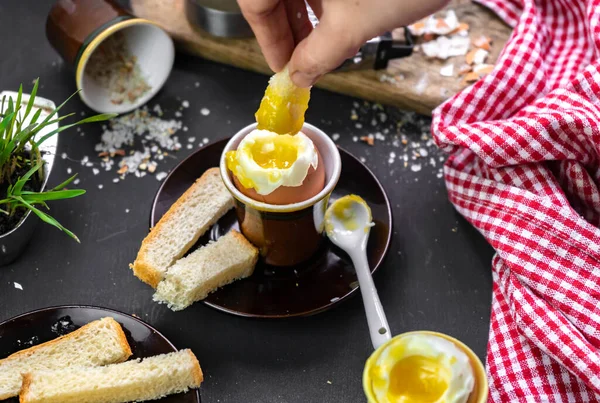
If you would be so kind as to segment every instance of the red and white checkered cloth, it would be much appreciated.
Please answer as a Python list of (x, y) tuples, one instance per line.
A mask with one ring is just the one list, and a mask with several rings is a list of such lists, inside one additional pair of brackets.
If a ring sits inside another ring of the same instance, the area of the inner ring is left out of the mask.
[(600, 181), (600, 0), (478, 0), (515, 28), (492, 73), (435, 109), (432, 130), (438, 145), (451, 154), (445, 166), (445, 178), (451, 202), (487, 239), (496, 250), (492, 263), (494, 285), (487, 363), (491, 402), (600, 402)]

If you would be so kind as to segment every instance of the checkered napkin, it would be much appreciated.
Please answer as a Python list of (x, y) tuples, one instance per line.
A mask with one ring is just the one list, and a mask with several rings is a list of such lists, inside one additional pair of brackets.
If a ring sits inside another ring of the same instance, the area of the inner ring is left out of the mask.
[(445, 167), (445, 179), (451, 202), (487, 239), (496, 250), (492, 263), (494, 286), (487, 363), (491, 402), (600, 402), (600, 184), (600, 0), (478, 0), (515, 28), (493, 72), (435, 109), (432, 129), (438, 146), (451, 153)]

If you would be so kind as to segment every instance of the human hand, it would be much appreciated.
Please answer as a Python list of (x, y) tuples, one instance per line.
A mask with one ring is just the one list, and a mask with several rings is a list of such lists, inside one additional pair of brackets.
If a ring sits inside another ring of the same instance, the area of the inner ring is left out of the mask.
[(269, 66), (273, 71), (278, 72), (287, 64), (292, 79), (297, 86), (308, 87), (315, 83), (320, 76), (336, 68), (346, 59), (353, 56), (367, 40), (398, 27), (407, 25), (436, 11), (450, 0), (307, 0), (319, 20), (319, 24), (314, 29), (308, 18), (305, 0), (237, 0), (246, 19), (252, 28)]

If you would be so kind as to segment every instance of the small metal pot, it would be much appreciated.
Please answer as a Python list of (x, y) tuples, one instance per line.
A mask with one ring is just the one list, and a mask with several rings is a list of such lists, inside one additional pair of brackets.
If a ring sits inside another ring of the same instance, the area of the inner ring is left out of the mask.
[[(39, 221), (38, 217), (28, 211), (15, 228), (4, 234), (0, 235), (0, 266), (8, 265), (18, 258), (24, 250), (34, 233), (36, 226)], [(44, 169), (44, 179), (42, 185), (41, 190), (45, 189), (54, 162), (57, 145), (57, 134), (46, 140), (39, 147), (42, 157), (45, 162)], [(39, 121), (43, 120), (56, 106), (52, 101), (36, 96), (35, 102), (31, 112), (25, 121), (23, 127), (27, 126), (30, 119), (38, 109), (42, 109)], [(35, 137), (40, 138), (46, 134), (58, 128), (58, 122), (43, 128)], [(5, 91), (0, 94), (0, 101), (4, 96), (12, 98), (16, 103), (17, 92)], [(29, 100), (29, 94), (22, 94), (22, 102), (25, 106)], [(58, 114), (54, 117), (58, 118)]]
[(188, 20), (192, 25), (200, 28), (211, 35), (218, 37), (233, 38), (252, 37), (253, 33), (249, 25), (243, 16), (236, 0), (187, 0), (185, 4), (185, 13)]

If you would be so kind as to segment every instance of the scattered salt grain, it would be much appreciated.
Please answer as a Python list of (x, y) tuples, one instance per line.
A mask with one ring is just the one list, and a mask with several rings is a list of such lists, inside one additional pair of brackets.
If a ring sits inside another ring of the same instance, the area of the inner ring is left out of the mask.
[(14, 288), (21, 290), (23, 290), (23, 288), (21, 284), (16, 282), (14, 282)]
[(354, 141), (352, 142), (357, 142), (358, 141), (358, 137), (357, 136), (353, 136), (352, 140)]
[(93, 168), (92, 171), (94, 175), (98, 175), (99, 173), (99, 169), (95, 168)]
[(419, 153), (421, 157), (425, 157), (428, 156), (428, 151), (424, 148), (419, 148)]
[(192, 149), (193, 147), (193, 145), (191, 144), (187, 144), (186, 148), (188, 149)]
[(377, 126), (378, 123), (376, 119), (372, 119), (371, 124), (373, 126)]
[(129, 213), (131, 211), (129, 209), (125, 209), (125, 213)]
[(202, 108), (200, 111), (201, 115), (206, 116), (208, 116), (210, 114), (210, 110), (207, 108)]
[(195, 142), (196, 138), (194, 137), (190, 137), (189, 139), (188, 137), (188, 142), (191, 143)]
[(87, 162), (85, 165), (85, 167), (92, 167), (95, 165), (91, 162)]
[(202, 142), (203, 144), (207, 144), (209, 143), (209, 139), (207, 138), (203, 138)]
[(366, 162), (366, 158), (361, 156), (360, 159), (361, 162), (364, 163)]
[(199, 82), (195, 82), (194, 85), (196, 88), (200, 87), (200, 83)]
[(389, 156), (390, 158), (394, 158), (396, 157), (396, 153), (392, 151), (393, 152), (390, 152)]
[(102, 189), (103, 187), (102, 183), (101, 185), (100, 183), (98, 186), (98, 189)]
[(157, 104), (153, 107), (153, 111), (159, 116), (162, 116), (163, 114), (163, 112), (161, 106), (158, 104)]
[(340, 300), (340, 299), (339, 297), (335, 297), (331, 299), (330, 302), (334, 303), (335, 302)]
[(80, 183), (80, 179), (75, 179), (73, 182), (74, 185), (78, 185)]
[(119, 182), (119, 178), (113, 178), (113, 183), (118, 183)]
[(156, 178), (158, 181), (162, 181), (165, 177), (166, 179), (167, 174), (166, 172), (160, 172), (156, 174)]
[(376, 132), (375, 135), (375, 139), (381, 141), (383, 141), (387, 138), (380, 132)]
[(363, 125), (360, 123), (356, 123), (355, 126), (357, 129), (362, 129)]
[(188, 131), (188, 127), (186, 126), (184, 126), (182, 130), (185, 132), (187, 132)]
[(182, 117), (182, 113), (179, 111), (177, 111), (174, 113), (175, 117)]
[(338, 133), (334, 133), (333, 135), (332, 133), (332, 137), (333, 141), (335, 141), (339, 140), (340, 136)]
[(67, 174), (69, 174), (69, 176), (72, 172), (72, 170), (69, 166), (67, 169)]
[(183, 100), (185, 101), (182, 101), (181, 105), (183, 106), (181, 107), (188, 108), (190, 104), (189, 103), (187, 100)]
[(412, 164), (411, 167), (411, 171), (416, 172), (422, 171), (421, 170), (421, 164)]

